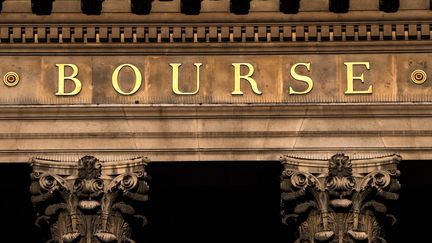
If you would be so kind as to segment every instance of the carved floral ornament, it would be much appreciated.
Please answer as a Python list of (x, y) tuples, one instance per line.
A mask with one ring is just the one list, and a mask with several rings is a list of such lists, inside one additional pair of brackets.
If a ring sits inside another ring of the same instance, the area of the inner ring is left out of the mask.
[(83, 243), (106, 242), (135, 242), (131, 239), (133, 224), (139, 222), (143, 227), (147, 222), (145, 216), (141, 215), (140, 206), (148, 200), (148, 177), (145, 171), (145, 166), (149, 160), (145, 158), (138, 158), (124, 161), (104, 162), (92, 156), (84, 156), (76, 163), (48, 160), (35, 158), (31, 159), (33, 170), (31, 177), (32, 182), (30, 188), (32, 199), (37, 215), (36, 225), (49, 227), (51, 236), (49, 242), (76, 242)]
[(397, 169), (397, 165), (401, 157), (396, 155), (367, 159), (352, 160), (344, 154), (336, 154), (327, 161), (295, 158), (290, 156), (281, 157), (284, 168), (281, 178), (281, 213), (283, 223), (299, 228), (296, 243), (329, 242), (339, 243), (352, 242), (387, 242), (384, 238), (387, 227), (393, 225), (397, 219), (389, 212), (385, 202), (397, 200), (399, 195), (397, 193), (400, 189), (400, 185), (397, 179), (400, 173)]

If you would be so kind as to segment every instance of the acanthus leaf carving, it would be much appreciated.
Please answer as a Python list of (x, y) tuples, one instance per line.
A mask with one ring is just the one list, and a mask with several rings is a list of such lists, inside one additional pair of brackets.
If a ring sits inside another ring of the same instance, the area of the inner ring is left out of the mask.
[(148, 159), (140, 158), (124, 161), (105, 163), (92, 156), (83, 156), (77, 163), (54, 161), (32, 158), (33, 172), (31, 176), (32, 182), (30, 189), (34, 206), (38, 215), (37, 224), (41, 225), (42, 220), (50, 227), (51, 242), (74, 242), (85, 243), (108, 242), (134, 242), (131, 238), (133, 226), (125, 215), (133, 216), (142, 220), (144, 225), (147, 221), (139, 208), (134, 208), (148, 200), (148, 177), (145, 171), (145, 167)]
[(397, 155), (375, 158), (351, 160), (346, 154), (336, 154), (327, 161), (321, 160), (300, 159), (295, 157), (285, 156), (280, 159), (285, 167), (281, 177), (281, 211), (283, 223), (298, 227), (298, 236), (296, 242), (333, 242), (385, 242), (384, 233), (387, 226), (381, 218), (387, 218), (390, 226), (394, 224), (396, 220), (394, 216), (388, 213), (388, 209), (385, 203), (390, 200), (397, 200), (400, 187), (398, 180), (400, 173), (397, 169), (397, 165), (401, 158)]

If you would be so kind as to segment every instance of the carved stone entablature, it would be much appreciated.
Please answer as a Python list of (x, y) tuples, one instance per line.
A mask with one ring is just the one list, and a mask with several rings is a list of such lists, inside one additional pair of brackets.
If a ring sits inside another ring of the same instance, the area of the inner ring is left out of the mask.
[(144, 226), (147, 222), (146, 218), (141, 214), (142, 206), (148, 199), (148, 177), (145, 171), (145, 166), (149, 160), (145, 158), (137, 158), (129, 160), (104, 162), (92, 156), (84, 156), (77, 162), (65, 162), (35, 158), (30, 159), (32, 167), (30, 191), (32, 195), (31, 199), (34, 205), (37, 215), (36, 224), (40, 226), (48, 226), (50, 233), (49, 242), (75, 242), (86, 243), (109, 242), (134, 242), (131, 238), (134, 226)]
[(401, 160), (401, 156), (395, 155), (365, 159), (351, 159), (343, 154), (336, 154), (328, 160), (302, 159), (289, 156), (280, 157), (284, 167), (281, 179), (281, 211), (283, 224), (298, 228), (298, 233), (296, 243), (329, 242), (337, 243), (348, 242), (386, 242), (384, 238), (386, 229), (396, 222), (396, 218), (389, 212), (385, 202), (397, 200), (399, 195), (397, 193), (400, 189), (398, 178), (400, 173), (397, 168), (397, 164)]

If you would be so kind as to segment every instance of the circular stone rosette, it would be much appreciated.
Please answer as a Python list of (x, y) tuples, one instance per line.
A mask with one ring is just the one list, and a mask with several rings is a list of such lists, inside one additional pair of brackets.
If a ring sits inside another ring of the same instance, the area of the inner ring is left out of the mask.
[(425, 71), (421, 70), (414, 70), (411, 75), (411, 79), (413, 83), (418, 84), (423, 84), (427, 79), (427, 75)]
[(13, 87), (17, 85), (19, 83), (20, 79), (19, 75), (17, 73), (13, 72), (9, 72), (5, 74), (3, 80), (5, 85), (9, 87)]

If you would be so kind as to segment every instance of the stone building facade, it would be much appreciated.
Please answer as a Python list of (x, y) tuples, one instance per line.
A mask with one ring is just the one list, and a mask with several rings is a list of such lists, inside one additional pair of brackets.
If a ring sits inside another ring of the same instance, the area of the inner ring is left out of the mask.
[[(364, 242), (427, 242), (426, 225), (409, 225), (418, 214), (427, 219), (425, 194), (431, 183), (427, 176), (432, 156), (431, 66), (432, 4), (427, 0), (93, 0), (0, 0), (0, 78), (0, 165), (3, 193), (9, 198), (1, 208), (7, 209), (5, 233), (12, 241), (91, 242), (163, 242), (169, 238), (196, 241), (261, 239), (269, 242)], [(38, 224), (41, 230), (18, 224), (16, 208), (22, 209), (24, 221)], [(10, 234), (9, 228), (23, 227), (27, 233), (22, 235)], [(399, 229), (410, 229), (419, 233), (404, 236)], [(175, 186), (186, 185), (194, 189), (193, 193)], [(260, 205), (266, 205), (269, 214), (261, 213)], [(223, 203), (221, 197), (232, 201)]]

